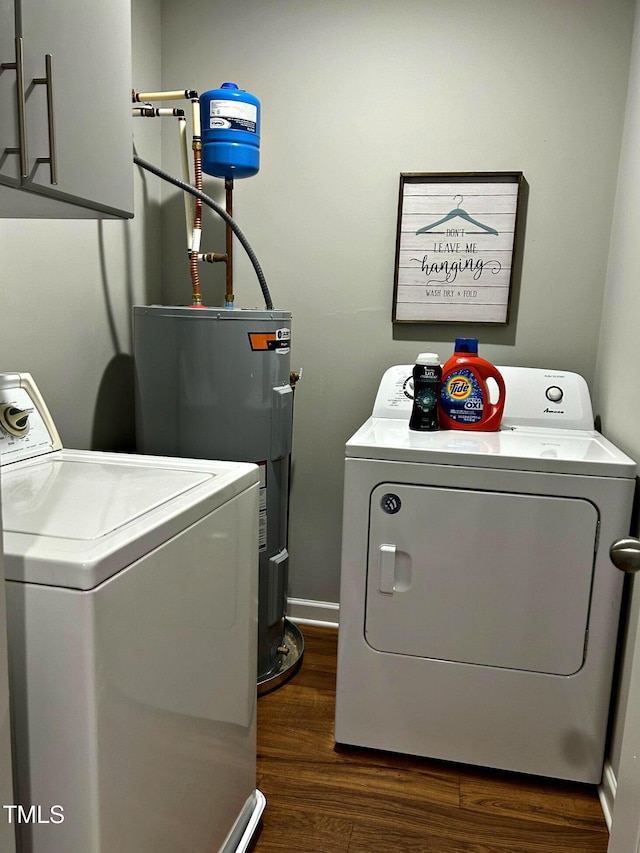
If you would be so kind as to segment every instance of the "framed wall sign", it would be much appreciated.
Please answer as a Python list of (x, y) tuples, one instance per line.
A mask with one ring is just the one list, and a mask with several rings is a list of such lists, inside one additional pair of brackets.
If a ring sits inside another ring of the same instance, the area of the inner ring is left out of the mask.
[(523, 172), (497, 172), (492, 173), (401, 173), (400, 180), (393, 307), (393, 323), (461, 323), (508, 324), (514, 257)]

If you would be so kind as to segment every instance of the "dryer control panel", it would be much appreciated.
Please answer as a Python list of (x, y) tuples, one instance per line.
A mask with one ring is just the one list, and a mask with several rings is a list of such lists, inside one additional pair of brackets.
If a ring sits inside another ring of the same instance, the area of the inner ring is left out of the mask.
[(0, 465), (5, 465), (61, 449), (62, 445), (57, 431), (47, 407), (31, 375), (27, 373), (1, 373), (0, 378)]
[(535, 368), (498, 366), (505, 381), (507, 392), (502, 428), (535, 427), (594, 431), (594, 419), (590, 393), (585, 379), (579, 374), (567, 371)]
[[(498, 366), (506, 385), (506, 400), (501, 430), (522, 427), (537, 427), (592, 431), (595, 427), (589, 390), (585, 379), (578, 374), (566, 371), (522, 367)], [(373, 409), (373, 418), (409, 419), (413, 398), (412, 364), (394, 365), (386, 371), (380, 383)]]

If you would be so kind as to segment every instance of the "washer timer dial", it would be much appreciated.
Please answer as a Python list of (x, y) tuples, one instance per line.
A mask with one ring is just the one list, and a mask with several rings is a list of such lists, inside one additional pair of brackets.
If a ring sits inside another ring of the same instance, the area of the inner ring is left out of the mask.
[(62, 448), (61, 441), (46, 405), (30, 374), (26, 373), (0, 373), (0, 466), (4, 467), (14, 462), (30, 459)]
[(17, 437), (25, 436), (29, 430), (29, 420), (30, 410), (23, 409), (9, 403), (0, 405), (0, 425), (11, 435)]

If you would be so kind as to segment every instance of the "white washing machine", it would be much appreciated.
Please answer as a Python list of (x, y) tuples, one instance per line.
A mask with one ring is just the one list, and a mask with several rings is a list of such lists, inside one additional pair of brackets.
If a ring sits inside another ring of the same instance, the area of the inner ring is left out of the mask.
[(412, 396), (411, 364), (388, 369), (382, 380), (372, 415), (346, 444), (343, 541), (335, 735), (336, 742), (597, 784), (601, 779), (623, 577), (611, 564), (607, 552), (614, 539), (628, 534), (635, 481), (635, 463), (594, 430), (590, 396), (583, 377), (568, 372), (500, 367), (507, 386), (506, 408), (500, 432), (444, 431), (421, 433), (408, 430)]
[(28, 374), (0, 374), (0, 454), (16, 800), (8, 813), (15, 824), (22, 853), (206, 853), (246, 850), (266, 801), (256, 787), (256, 694), (258, 471), (252, 464), (128, 455), (63, 449), (47, 409)]

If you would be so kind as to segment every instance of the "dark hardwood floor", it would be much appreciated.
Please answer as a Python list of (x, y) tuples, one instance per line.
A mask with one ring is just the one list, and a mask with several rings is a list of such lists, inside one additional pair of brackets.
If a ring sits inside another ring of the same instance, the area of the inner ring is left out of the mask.
[(336, 747), (333, 738), (337, 631), (302, 625), (306, 649), (301, 669), (288, 683), (258, 699), (258, 786), (268, 800), (261, 826), (251, 852), (296, 851), (303, 853), (390, 853), (394, 851), (440, 853), (606, 853), (608, 834), (595, 787), (542, 779), (357, 748)]

